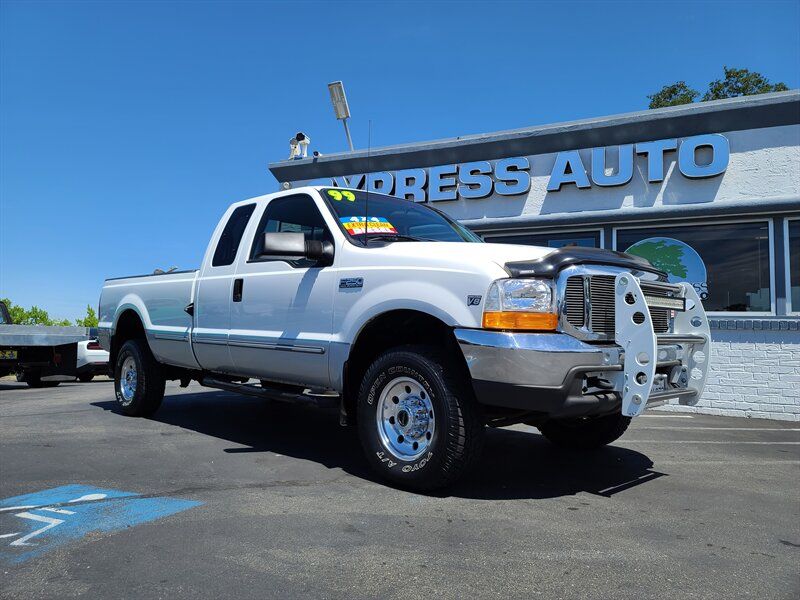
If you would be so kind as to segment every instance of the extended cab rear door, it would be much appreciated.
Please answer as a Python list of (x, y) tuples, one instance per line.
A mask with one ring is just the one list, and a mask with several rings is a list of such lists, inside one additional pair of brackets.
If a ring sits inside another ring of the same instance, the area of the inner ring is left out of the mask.
[(240, 248), (243, 235), (257, 206), (255, 202), (232, 206), (223, 218), (215, 232), (206, 254), (201, 272), (198, 278), (194, 306), (193, 349), (198, 363), (206, 370), (220, 372), (233, 372), (234, 368), (228, 347), (228, 331), (230, 327), (230, 309), (237, 254), (243, 251)]
[(333, 267), (320, 265), (308, 259), (259, 258), (264, 232), (303, 232), (307, 239), (335, 241), (314, 197), (304, 193), (279, 196), (271, 199), (249, 229), (237, 262), (236, 280), (240, 281), (240, 296), (231, 303), (230, 351), (237, 373), (255, 378), (324, 387), (329, 385), (328, 358), (332, 329), (332, 304), (336, 279)]

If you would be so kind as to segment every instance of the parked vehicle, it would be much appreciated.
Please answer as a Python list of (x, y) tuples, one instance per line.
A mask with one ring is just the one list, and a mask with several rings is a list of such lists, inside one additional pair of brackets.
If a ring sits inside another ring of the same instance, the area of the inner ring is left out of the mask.
[(0, 365), (0, 376), (16, 373), (17, 380), (26, 382), (29, 387), (56, 387), (63, 379), (77, 376), (77, 367), (78, 343), (92, 338), (89, 328), (81, 327), (19, 325), (12, 324), (7, 308), (4, 303), (0, 302)]
[(391, 196), (337, 188), (303, 187), (236, 203), (226, 211), (211, 239), (200, 270), (106, 280), (101, 294), (99, 339), (114, 367), (116, 397), (125, 414), (146, 416), (159, 409), (166, 379), (195, 380), (206, 386), (290, 401), (318, 404), (333, 398), (339, 404), (342, 424), (356, 423), (367, 459), (381, 475), (408, 488), (429, 489), (453, 483), (478, 459), (485, 427), (524, 422), (534, 425), (550, 440), (564, 447), (590, 449), (615, 441), (645, 408), (674, 398), (691, 405), (699, 399), (709, 366), (709, 325), (693, 286), (667, 283), (666, 276), (642, 258), (610, 251), (584, 248), (559, 249), (488, 243), (435, 209)]
[(109, 371), (109, 355), (108, 351), (104, 350), (97, 339), (83, 341), (78, 343), (77, 348), (76, 375), (79, 381), (86, 383), (92, 381), (95, 376), (100, 375), (107, 375)]

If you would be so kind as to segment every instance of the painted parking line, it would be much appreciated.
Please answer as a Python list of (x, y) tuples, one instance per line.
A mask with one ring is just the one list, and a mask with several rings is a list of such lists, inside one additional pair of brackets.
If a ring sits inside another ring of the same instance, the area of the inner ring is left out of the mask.
[(663, 418), (686, 419), (692, 419), (695, 417), (692, 415), (685, 415), (663, 414), (643, 414), (637, 418)]
[(740, 427), (717, 427), (695, 426), (690, 426), (686, 427), (680, 426), (636, 426), (635, 430), (657, 430), (664, 431), (687, 430), (729, 431), (759, 431), (782, 432), (796, 432), (800, 431), (800, 428), (760, 428), (754, 427), (750, 428)]
[(719, 444), (742, 445), (800, 445), (800, 442), (790, 441), (747, 441), (725, 440), (633, 440), (625, 439), (623, 443), (671, 444)]
[(111, 533), (168, 516), (202, 504), (196, 501), (164, 497), (146, 497), (136, 493), (76, 484), (58, 487), (0, 500), (0, 564), (14, 564), (22, 562), (70, 542), (79, 540), (91, 532)]

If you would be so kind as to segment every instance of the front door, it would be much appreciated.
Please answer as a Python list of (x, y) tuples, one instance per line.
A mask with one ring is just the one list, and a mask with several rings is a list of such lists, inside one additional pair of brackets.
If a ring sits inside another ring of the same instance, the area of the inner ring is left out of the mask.
[(307, 239), (334, 241), (314, 200), (309, 195), (299, 194), (275, 198), (268, 203), (258, 225), (248, 237), (251, 242), (246, 255), (242, 254), (237, 261), (236, 279), (241, 281), (241, 300), (231, 304), (229, 348), (237, 373), (255, 378), (325, 387), (329, 385), (328, 358), (332, 328), (332, 305), (335, 277), (330, 267), (322, 267), (307, 259), (258, 259), (265, 232), (303, 232)]

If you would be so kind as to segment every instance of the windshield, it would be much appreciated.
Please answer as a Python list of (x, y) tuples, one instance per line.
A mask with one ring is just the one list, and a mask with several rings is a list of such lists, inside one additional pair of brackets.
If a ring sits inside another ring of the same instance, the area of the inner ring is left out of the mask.
[(363, 244), (366, 231), (364, 217), (368, 217), (369, 226), (368, 231), (370, 240), (381, 241), (431, 241), (454, 242), (483, 242), (478, 236), (437, 210), (403, 199), (370, 191), (368, 201), (366, 191), (328, 188), (321, 191), (341, 228), (350, 240)]

